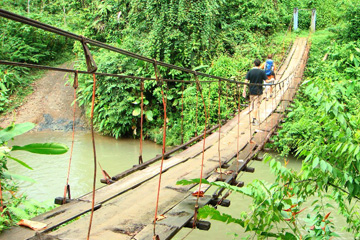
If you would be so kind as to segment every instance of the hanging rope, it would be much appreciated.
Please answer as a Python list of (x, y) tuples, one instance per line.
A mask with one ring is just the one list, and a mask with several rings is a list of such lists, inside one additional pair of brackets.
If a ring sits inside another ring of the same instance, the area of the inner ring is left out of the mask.
[(163, 105), (164, 111), (163, 133), (163, 140), (162, 153), (162, 157), (160, 167), (159, 178), (157, 194), (156, 202), (155, 215), (153, 223), (153, 239), (156, 240), (160, 239), (158, 235), (156, 235), (156, 226), (158, 209), (159, 201), (160, 190), (162, 173), (164, 159), (166, 142), (166, 121), (167, 117), (166, 112), (166, 104), (165, 95), (163, 89), (163, 83), (160, 76), (160, 73), (158, 77), (158, 72), (157, 63), (155, 59), (154, 66), (155, 76), (157, 81), (161, 88), (161, 92)]
[[(197, 133), (198, 119), (198, 91), (196, 91), (196, 109), (195, 124), (195, 137), (197, 137)], [(195, 82), (196, 86), (196, 90), (198, 88), (197, 84)]]
[(220, 175), (220, 179), (222, 179), (222, 171), (221, 164), (222, 166), (221, 157), (221, 123), (221, 89), (221, 82), (219, 79), (218, 84), (218, 123), (219, 127), (218, 136), (218, 147), (219, 165)]
[(140, 130), (140, 146), (139, 161), (139, 165), (143, 163), (142, 153), (143, 151), (143, 112), (144, 104), (143, 95), (144, 87), (144, 83), (145, 82), (141, 81), (140, 89), (141, 93), (141, 113)]
[(195, 81), (196, 81), (197, 91), (199, 91), (203, 102), (205, 119), (204, 127), (203, 144), (202, 155), (201, 164), (200, 177), (199, 188), (197, 193), (197, 197), (194, 210), (194, 215), (193, 228), (195, 228), (197, 220), (197, 216), (199, 207), (198, 203), (200, 196), (203, 174), (203, 170), (205, 151), (206, 136), (207, 122), (208, 114), (206, 110), (205, 100), (203, 96), (200, 84), (196, 73), (194, 73)]
[[(208, 92), (208, 103), (207, 110), (209, 117), (210, 120), (210, 113), (211, 107), (210, 109), (211, 105), (211, 83), (209, 83)], [(209, 123), (208, 127), (210, 128), (210, 121), (208, 121), (208, 125)]]
[[(228, 108), (229, 104), (229, 92), (230, 90), (229, 83), (226, 83), (226, 108)], [(229, 118), (228, 114), (226, 114), (225, 118), (226, 122)]]
[[(252, 126), (251, 118), (251, 114), (253, 110), (253, 107), (255, 107), (253, 102), (251, 102), (251, 98), (249, 96), (249, 111), (248, 115), (249, 121), (249, 144), (251, 141), (252, 135), (251, 124)], [(247, 86), (250, 88), (250, 85)]]
[(0, 212), (3, 212), (4, 209), (3, 204), (2, 190), (1, 179), (0, 180)]
[(182, 88), (181, 103), (181, 144), (183, 144), (184, 138), (183, 130), (184, 128), (183, 124), (184, 122), (184, 112), (183, 114), (184, 108), (184, 83), (182, 83)]
[[(240, 91), (240, 89), (238, 85), (235, 86), (237, 86), (238, 94), (238, 105), (237, 122), (237, 155), (236, 159), (237, 163), (236, 162), (237, 169), (237, 173), (239, 169), (239, 150), (240, 152), (239, 146), (239, 142), (240, 136), (239, 131), (240, 133), (240, 94), (241, 96)], [(251, 126), (251, 123), (250, 124)]]
[[(73, 81), (74, 94), (73, 119), (72, 137), (72, 141), (71, 145), (69, 161), (68, 169), (66, 183), (64, 188), (63, 203), (64, 204), (66, 203), (66, 199), (67, 191), (69, 187), (69, 178), (71, 166), (72, 157), (74, 144), (75, 127), (76, 113), (76, 90), (78, 87), (78, 71), (76, 71), (74, 75), (74, 83)], [(70, 198), (70, 193), (69, 195), (69, 200)]]
[(96, 174), (97, 166), (95, 142), (94, 131), (93, 122), (94, 108), (95, 100), (96, 82), (96, 78), (94, 73), (93, 76), (93, 86), (92, 99), (91, 110), (90, 123), (91, 129), (92, 143), (93, 149), (94, 169), (93, 185), (92, 196), (92, 205), (90, 219), (88, 231), (87, 240), (91, 239), (90, 238), (90, 236), (92, 221), (94, 212), (95, 198)]
[(111, 177), (102, 167), (100, 163), (100, 160), (98, 163), (104, 178), (106, 181), (108, 185), (112, 183), (110, 181)]

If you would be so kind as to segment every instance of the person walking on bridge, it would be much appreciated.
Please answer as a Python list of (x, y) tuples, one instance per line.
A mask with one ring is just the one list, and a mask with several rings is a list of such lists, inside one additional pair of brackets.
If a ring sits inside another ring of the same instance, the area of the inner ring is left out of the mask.
[(276, 78), (275, 79), (275, 75), (274, 71), (276, 70), (275, 62), (272, 59), (272, 54), (268, 54), (267, 58), (268, 58), (262, 65), (261, 63), (260, 69), (264, 69), (267, 76), (267, 80), (265, 80), (264, 85), (266, 86), (265, 89), (265, 95), (266, 99), (268, 99), (267, 94), (269, 88), (270, 88), (269, 92), (270, 96), (269, 95), (270, 99), (272, 96), (272, 92), (273, 88), (272, 85), (274, 82)]
[[(250, 70), (248, 72), (246, 75), (245, 80), (247, 83), (250, 82), (249, 89), (250, 99), (249, 114), (253, 113), (252, 114), (252, 123), (257, 126), (259, 120), (258, 111), (262, 98), (263, 91), (263, 87), (262, 85), (264, 80), (267, 80), (268, 78), (265, 73), (265, 71), (261, 70), (259, 67), (261, 63), (259, 59), (255, 59), (254, 63), (254, 67)], [(246, 85), (244, 85), (243, 92), (243, 96), (245, 99), (246, 95)]]

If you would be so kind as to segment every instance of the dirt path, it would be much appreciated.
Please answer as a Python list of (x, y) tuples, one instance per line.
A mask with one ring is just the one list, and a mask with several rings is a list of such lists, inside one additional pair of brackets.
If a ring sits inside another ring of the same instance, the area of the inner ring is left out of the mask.
[[(43, 77), (35, 82), (33, 86), (34, 91), (31, 95), (27, 96), (23, 104), (12, 112), (4, 116), (0, 117), (0, 127), (4, 128), (10, 124), (15, 119), (15, 123), (32, 122), (38, 125), (34, 128), (39, 131), (48, 130), (63, 130), (67, 131), (72, 130), (73, 118), (73, 107), (72, 105), (74, 92), (72, 86), (66, 84), (69, 76), (73, 78), (73, 75), (67, 75), (66, 73), (53, 71), (46, 72)], [(78, 131), (86, 129), (85, 119), (84, 114), (78, 106), (76, 106), (76, 123)], [(72, 68), (72, 63), (68, 62), (61, 65), (58, 67), (65, 68)]]

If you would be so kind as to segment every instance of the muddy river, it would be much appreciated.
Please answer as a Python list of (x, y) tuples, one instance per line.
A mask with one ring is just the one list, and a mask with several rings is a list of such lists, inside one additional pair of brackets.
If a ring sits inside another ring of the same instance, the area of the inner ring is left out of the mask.
[[(29, 170), (9, 159), (8, 166), (11, 172), (29, 177), (36, 181), (36, 183), (24, 182), (20, 182), (20, 191), (25, 193), (31, 198), (48, 204), (52, 203), (55, 197), (62, 196), (66, 179), (69, 156), (69, 153), (57, 156), (41, 155), (18, 151), (13, 153), (13, 156), (23, 160), (34, 169)], [(139, 140), (133, 139), (121, 139), (117, 140), (106, 136), (96, 135), (96, 148), (99, 162), (106, 171), (112, 176), (121, 172), (137, 164), (139, 153)], [(90, 133), (80, 132), (76, 132), (73, 157), (70, 178), (71, 194), (73, 198), (78, 197), (91, 191), (92, 186), (93, 164), (91, 137)], [(215, 221), (211, 221), (212, 226), (209, 231), (194, 230), (185, 238), (190, 240), (205, 239), (238, 239), (248, 235), (239, 225), (231, 223), (227, 224)], [(58, 142), (71, 146), (71, 132), (66, 133), (60, 132), (35, 132), (26, 134), (21, 137), (14, 140), (11, 144), (22, 145), (37, 142)], [(268, 165), (262, 162), (253, 161), (250, 166), (255, 168), (255, 173), (243, 173), (241, 179), (246, 184), (256, 179), (260, 179), (269, 182), (274, 181), (274, 175), (270, 173)], [(232, 200), (230, 208), (220, 207), (218, 208), (221, 212), (229, 214), (235, 217), (240, 216), (241, 211), (249, 211), (248, 206), (251, 200), (247, 197), (239, 194), (232, 194), (228, 199)], [(143, 148), (143, 157), (144, 161), (152, 158), (156, 155), (161, 153), (161, 146), (145, 140)], [(301, 166), (301, 161), (292, 157), (288, 166), (299, 170)], [(184, 228), (172, 239), (182, 239), (189, 233), (190, 229)], [(334, 222), (338, 230), (344, 223), (344, 219), (340, 217), (335, 217)], [(337, 232), (341, 237), (338, 239), (352, 239), (351, 235), (341, 232)], [(98, 168), (98, 178), (102, 177), (99, 167)], [(98, 180), (97, 187), (103, 186)], [(210, 194), (216, 189), (211, 189)]]

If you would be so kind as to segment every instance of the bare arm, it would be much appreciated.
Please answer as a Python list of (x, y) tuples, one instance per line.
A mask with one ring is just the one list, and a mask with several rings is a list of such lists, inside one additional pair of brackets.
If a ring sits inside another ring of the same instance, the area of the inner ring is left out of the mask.
[[(243, 88), (243, 93), (242, 95), (245, 99), (246, 95), (246, 86), (248, 85), (245, 84)], [(247, 79), (245, 79), (245, 83), (247, 83), (250, 81)]]

